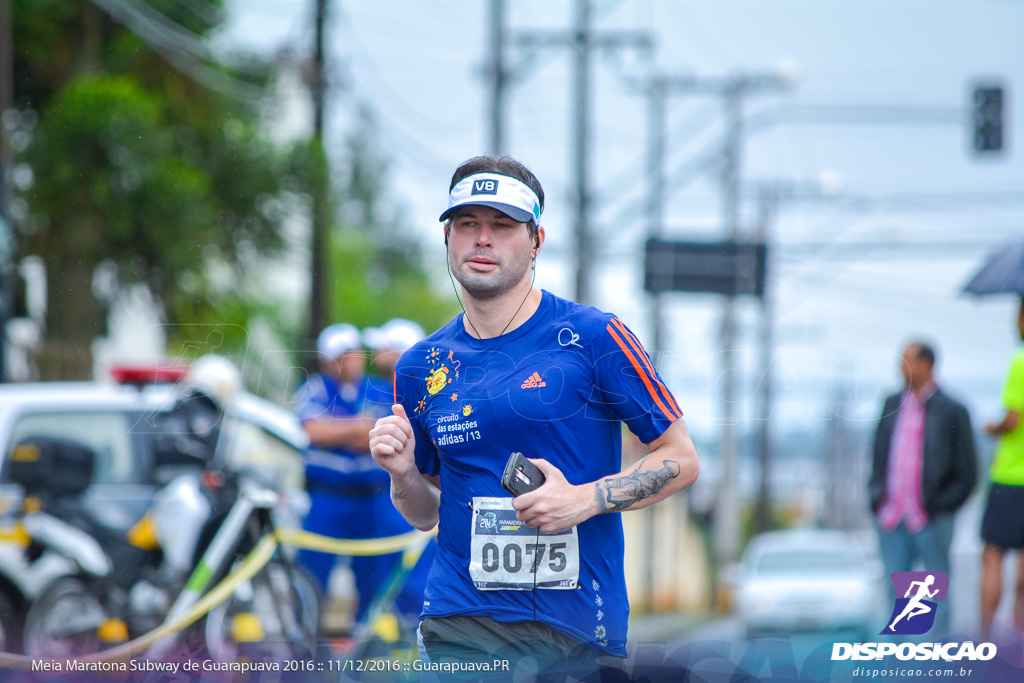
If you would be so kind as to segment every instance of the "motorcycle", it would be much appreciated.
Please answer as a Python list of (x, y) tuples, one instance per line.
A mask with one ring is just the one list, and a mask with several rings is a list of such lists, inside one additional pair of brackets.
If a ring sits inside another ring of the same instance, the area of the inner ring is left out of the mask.
[[(218, 661), (233, 661), (244, 651), (249, 658), (263, 657), (269, 660), (307, 656), (316, 651), (320, 596), (314, 581), (305, 570), (296, 565), (281, 547), (277, 546), (269, 561), (252, 578), (241, 582), (226, 600), (213, 607), (200, 624), (207, 653)], [(186, 585), (170, 608), (164, 623), (171, 624), (188, 615), (208, 588), (237, 571), (262, 540), (274, 537), (278, 526), (273, 515), (280, 502), (279, 493), (250, 478), (235, 478), (237, 492), (228, 496), (234, 501), (223, 519), (215, 519), (208, 529), (215, 531), (208, 543)], [(146, 652), (149, 658), (164, 658), (181, 638), (171, 636), (157, 643)], [(234, 488), (225, 482), (219, 485), (228, 490)]]
[[(80, 505), (80, 495), (91, 476), (95, 454), (86, 447), (68, 440), (40, 437), (25, 439), (15, 449), (12, 479), (22, 485), (30, 503), (22, 522), (31, 542), (27, 549), (30, 559), (54, 552), (72, 561), (77, 571), (52, 582), (26, 611), (22, 641), (26, 655), (60, 657), (92, 654), (183, 620), (206, 590), (230, 575), (237, 565), (236, 556), (250, 552), (261, 538), (276, 531), (278, 514), (284, 511), (283, 494), (254, 473), (228, 469), (177, 435), (170, 435), (157, 450), (157, 461), (182, 471), (157, 493), (150, 511), (126, 535), (110, 533)], [(146, 652), (148, 657), (169, 656), (177, 648), (204, 647), (211, 658), (226, 661), (258, 643), (267, 657), (308, 654), (315, 648), (320, 600), (314, 583), (282, 547), (277, 547), (260, 571), (235, 587), (230, 596), (190, 627), (161, 639)], [(55, 478), (41, 473), (63, 473)]]

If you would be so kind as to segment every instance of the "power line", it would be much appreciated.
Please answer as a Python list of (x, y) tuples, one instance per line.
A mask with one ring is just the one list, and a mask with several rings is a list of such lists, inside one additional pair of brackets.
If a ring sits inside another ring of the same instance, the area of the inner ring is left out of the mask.
[(879, 104), (854, 105), (850, 104), (829, 105), (819, 104), (785, 104), (763, 108), (752, 114), (748, 121), (749, 127), (754, 130), (766, 128), (785, 123), (832, 125), (959, 125), (965, 121), (969, 110), (962, 107)]
[(143, 2), (135, 3), (128, 0), (93, 0), (94, 4), (112, 17), (134, 30), (159, 43), (167, 49), (177, 52), (185, 52), (204, 60), (212, 59), (208, 45), (201, 37), (178, 24)]
[(225, 15), (224, 9), (208, 0), (178, 0), (179, 4), (190, 12), (208, 26), (212, 27), (222, 22)]
[[(965, 251), (974, 250), (993, 250), (1006, 245), (1007, 241), (955, 241), (922, 243), (881, 241), (867, 242), (777, 242), (772, 246), (786, 256), (798, 257), (802, 253), (811, 254), (817, 257), (833, 260), (854, 260), (868, 254), (902, 259), (911, 258), (925, 258), (932, 259), (938, 254), (946, 253), (963, 256)], [(840, 253), (821, 253), (828, 249), (835, 249)], [(987, 230), (979, 228), (979, 232)]]
[(130, 30), (183, 74), (203, 86), (244, 103), (255, 104), (262, 100), (264, 89), (236, 78), (227, 73), (209, 65), (204, 60), (215, 61), (208, 47), (202, 38), (182, 27), (143, 3), (133, 3), (126, 0), (91, 0), (94, 5)]
[[(847, 195), (820, 201), (834, 214), (851, 215), (893, 214), (941, 212), (947, 214), (953, 211), (966, 211), (977, 212), (980, 207), (988, 209), (997, 205), (1011, 207), (1024, 206), (1024, 190), (995, 190), (989, 191), (941, 192), (916, 192), (908, 193)], [(617, 250), (635, 241), (639, 230), (644, 226), (641, 220), (642, 200), (636, 198), (617, 212), (605, 225), (614, 227), (614, 241), (609, 244)], [(712, 148), (703, 157), (692, 161), (687, 170), (694, 174), (716, 154)]]
[(568, 31), (528, 31), (517, 36), (517, 44), (534, 52), (543, 48), (560, 48), (569, 50), (573, 58), (572, 79), (573, 97), (572, 128), (572, 176), (575, 180), (574, 194), (575, 216), (573, 232), (576, 244), (575, 255), (575, 299), (581, 303), (589, 303), (591, 299), (591, 270), (594, 242), (590, 220), (590, 211), (593, 198), (589, 180), (591, 145), (590, 134), (592, 54), (629, 47), (638, 49), (648, 56), (654, 48), (649, 33), (636, 31), (599, 31), (593, 28), (591, 0), (574, 0), (574, 26)]
[[(663, 137), (662, 142), (667, 146), (668, 140), (676, 140), (679, 133), (686, 132), (691, 139), (716, 121), (712, 114), (715, 105), (710, 102), (706, 102), (697, 109), (689, 112), (688, 116), (674, 125)], [(630, 185), (635, 185), (641, 177), (642, 167), (645, 162), (643, 155), (639, 155), (609, 180), (596, 193), (598, 203), (604, 195), (621, 195), (625, 189), (627, 192)]]
[[(744, 125), (747, 137), (781, 124), (860, 125), (944, 125), (962, 124), (968, 113), (965, 108), (887, 104), (852, 105), (848, 104), (832, 105), (816, 104), (791, 105), (776, 105), (759, 109), (746, 118)], [(667, 182), (666, 191), (671, 194), (680, 191), (696, 179), (717, 169), (716, 163), (720, 160), (721, 142), (714, 141), (704, 147), (702, 151), (686, 160), (671, 173)], [(616, 214), (619, 220), (638, 211), (642, 200), (634, 199)], [(615, 191), (620, 197), (626, 188), (619, 186)], [(639, 176), (632, 176), (628, 179), (633, 183), (639, 182)]]

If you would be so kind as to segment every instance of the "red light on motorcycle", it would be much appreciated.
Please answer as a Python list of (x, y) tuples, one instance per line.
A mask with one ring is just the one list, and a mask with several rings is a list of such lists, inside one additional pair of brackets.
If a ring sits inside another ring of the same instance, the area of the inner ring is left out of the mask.
[(214, 471), (204, 471), (202, 475), (202, 482), (205, 487), (212, 489), (220, 489), (224, 482), (223, 476), (221, 473)]

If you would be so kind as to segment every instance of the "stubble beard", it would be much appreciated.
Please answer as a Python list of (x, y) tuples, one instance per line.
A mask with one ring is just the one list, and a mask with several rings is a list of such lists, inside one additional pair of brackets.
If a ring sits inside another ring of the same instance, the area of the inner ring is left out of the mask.
[(469, 269), (468, 260), (457, 270), (454, 263), (450, 264), (452, 271), (462, 287), (468, 295), (479, 301), (491, 301), (500, 297), (513, 290), (525, 277), (529, 269), (529, 258), (521, 260), (517, 257), (514, 261), (501, 263), (497, 273), (479, 273), (473, 272)]

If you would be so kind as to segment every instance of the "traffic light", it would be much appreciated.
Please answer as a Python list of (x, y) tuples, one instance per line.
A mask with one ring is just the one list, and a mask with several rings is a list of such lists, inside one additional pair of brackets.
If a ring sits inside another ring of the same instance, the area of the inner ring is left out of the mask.
[(985, 85), (975, 87), (973, 93), (973, 150), (979, 153), (1001, 152), (1004, 145), (1003, 115), (1004, 109), (1004, 89), (1000, 86)]

